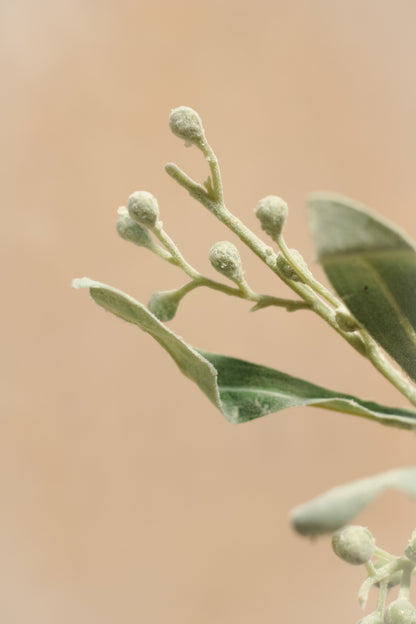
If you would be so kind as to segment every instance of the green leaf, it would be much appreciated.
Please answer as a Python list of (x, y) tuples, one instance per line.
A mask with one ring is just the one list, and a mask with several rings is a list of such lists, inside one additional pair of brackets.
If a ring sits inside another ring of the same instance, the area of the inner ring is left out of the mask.
[(148, 333), (166, 350), (176, 363), (183, 374), (194, 381), (212, 402), (221, 410), (221, 406), (216, 379), (217, 374), (214, 367), (194, 349), (186, 344), (182, 339), (171, 331), (162, 323), (142, 304), (138, 302), (128, 295), (114, 288), (86, 278), (73, 280), (73, 287), (77, 289), (84, 288), (89, 289), (91, 298), (100, 306), (122, 319), (139, 326), (142, 330)]
[(309, 218), (318, 258), (335, 290), (356, 318), (395, 361), (416, 381), (416, 253), (414, 243), (397, 228), (362, 206), (348, 199), (330, 194), (313, 194), (309, 201)]
[(302, 535), (313, 536), (333, 532), (350, 523), (355, 516), (378, 495), (388, 489), (396, 489), (416, 499), (416, 467), (393, 470), (364, 479), (357, 480), (334, 488), (306, 503), (297, 507), (292, 511), (290, 519), (296, 531)]
[(170, 355), (184, 374), (192, 379), (229, 421), (233, 423), (242, 423), (287, 408), (297, 406), (310, 406), (348, 413), (377, 421), (383, 424), (410, 429), (416, 427), (416, 410), (386, 407), (373, 402), (360, 400), (350, 395), (334, 392), (276, 370), (241, 360), (197, 350), (188, 345), (164, 325), (143, 305), (124, 293), (108, 286), (83, 278), (74, 281), (74, 288), (88, 288), (91, 296), (96, 303), (121, 318), (137, 325), (143, 330), (153, 336)]

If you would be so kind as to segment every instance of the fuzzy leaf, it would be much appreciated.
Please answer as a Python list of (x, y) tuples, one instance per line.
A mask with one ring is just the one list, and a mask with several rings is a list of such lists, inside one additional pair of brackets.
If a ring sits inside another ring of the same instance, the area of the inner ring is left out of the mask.
[(184, 374), (193, 380), (228, 420), (233, 423), (242, 423), (286, 408), (298, 406), (310, 406), (348, 413), (377, 421), (383, 424), (410, 429), (416, 427), (416, 410), (386, 407), (373, 402), (361, 400), (349, 395), (332, 391), (273, 369), (241, 360), (197, 350), (188, 345), (164, 325), (143, 305), (124, 293), (108, 286), (85, 278), (74, 281), (74, 288), (88, 288), (94, 301), (107, 310), (127, 321), (135, 324), (154, 337), (171, 356)]
[(171, 331), (162, 323), (142, 304), (138, 302), (128, 295), (114, 288), (86, 278), (73, 280), (73, 287), (78, 289), (83, 288), (89, 289), (91, 298), (101, 307), (126, 321), (137, 325), (144, 331), (148, 333), (166, 350), (176, 363), (183, 374), (192, 379), (216, 406), (221, 410), (221, 405), (216, 380), (217, 373), (214, 367), (194, 349), (186, 344), (182, 339)]
[(364, 479), (357, 480), (334, 488), (306, 503), (295, 508), (291, 514), (291, 521), (298, 534), (309, 536), (314, 536), (333, 532), (350, 523), (357, 514), (377, 496), (388, 489), (396, 489), (416, 499), (416, 467), (393, 470)]
[(335, 290), (356, 318), (385, 350), (407, 373), (412, 379), (416, 381), (416, 253), (414, 243), (400, 230), (362, 206), (348, 199), (330, 194), (313, 194), (309, 201), (309, 218), (318, 258)]

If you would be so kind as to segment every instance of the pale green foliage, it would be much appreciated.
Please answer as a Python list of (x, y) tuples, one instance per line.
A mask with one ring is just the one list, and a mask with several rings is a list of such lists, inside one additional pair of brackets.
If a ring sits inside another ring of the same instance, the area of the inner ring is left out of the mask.
[[(262, 229), (271, 237), (274, 247), (263, 241), (226, 207), (218, 160), (206, 138), (201, 119), (194, 109), (182, 106), (171, 111), (169, 125), (174, 134), (201, 151), (208, 165), (210, 175), (201, 185), (172, 163), (166, 165), (166, 172), (249, 248), (276, 277), (293, 291), (295, 298), (258, 293), (247, 282), (238, 250), (232, 242), (224, 241), (215, 242), (208, 254), (212, 267), (233, 284), (206, 277), (186, 260), (159, 220), (159, 207), (156, 198), (147, 191), (137, 191), (128, 198), (128, 209), (120, 208), (117, 231), (123, 239), (146, 248), (182, 271), (187, 277), (186, 283), (174, 290), (154, 292), (147, 307), (115, 288), (84, 278), (73, 281), (76, 288), (87, 288), (94, 301), (106, 310), (152, 335), (174, 360), (184, 375), (193, 380), (230, 423), (242, 423), (294, 406), (320, 407), (370, 419), (386, 425), (410, 429), (416, 429), (416, 255), (414, 243), (397, 228), (356, 202), (332, 194), (314, 194), (309, 200), (309, 219), (318, 257), (335, 291), (331, 291), (314, 277), (300, 252), (287, 246), (283, 233), (288, 213), (286, 201), (272, 194), (260, 200), (255, 210)], [(163, 324), (174, 317), (183, 298), (198, 287), (206, 287), (249, 302), (255, 312), (271, 305), (292, 312), (302, 310), (315, 313), (390, 382), (411, 404), (413, 408), (393, 408), (322, 387), (273, 369), (222, 355), (200, 351), (192, 347)], [(333, 537), (333, 549), (343, 560), (356, 565), (364, 564), (368, 575), (359, 592), (359, 600), (364, 609), (371, 587), (380, 589), (377, 610), (363, 618), (360, 624), (416, 624), (416, 612), (409, 600), (410, 581), (416, 565), (416, 532), (412, 535), (403, 557), (395, 557), (377, 547), (370, 531), (362, 527), (344, 528), (365, 506), (386, 489), (393, 488), (416, 498), (416, 467), (391, 471), (334, 488), (293, 510), (290, 520), (301, 535), (318, 535), (343, 529)], [(398, 599), (385, 609), (387, 589), (396, 584), (400, 585)]]

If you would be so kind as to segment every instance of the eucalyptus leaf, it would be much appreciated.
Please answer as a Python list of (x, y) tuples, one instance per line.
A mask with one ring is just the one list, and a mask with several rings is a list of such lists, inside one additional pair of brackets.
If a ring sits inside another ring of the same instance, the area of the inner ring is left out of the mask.
[(407, 373), (412, 379), (416, 381), (416, 257), (415, 244), (399, 229), (373, 213), (363, 206), (340, 196), (329, 194), (313, 194), (309, 200), (309, 218), (318, 258), (335, 290), (355, 317), (384, 349)]
[(74, 280), (74, 288), (88, 288), (91, 296), (97, 304), (121, 318), (137, 325), (143, 330), (153, 336), (172, 357), (184, 375), (193, 380), (225, 417), (231, 423), (242, 423), (289, 407), (302, 406), (321, 407), (327, 409), (351, 414), (374, 420), (383, 424), (410, 429), (416, 427), (416, 410), (386, 407), (373, 402), (361, 400), (349, 395), (329, 390), (273, 369), (241, 360), (197, 350), (187, 344), (164, 325), (143, 305), (121, 291), (86, 278)]
[(297, 532), (306, 536), (314, 536), (333, 532), (350, 523), (357, 514), (377, 496), (388, 489), (395, 489), (416, 499), (416, 467), (394, 469), (365, 479), (361, 479), (334, 488), (304, 504), (297, 507), (292, 511), (290, 518), (293, 525)]

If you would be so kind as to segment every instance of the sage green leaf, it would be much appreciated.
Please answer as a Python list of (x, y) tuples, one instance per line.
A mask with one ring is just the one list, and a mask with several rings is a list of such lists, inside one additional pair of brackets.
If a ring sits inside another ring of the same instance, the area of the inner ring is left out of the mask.
[(318, 258), (335, 290), (355, 317), (384, 349), (407, 373), (412, 379), (416, 381), (416, 257), (415, 244), (400, 230), (364, 207), (348, 199), (330, 194), (313, 194), (309, 200), (309, 218)]
[(241, 360), (197, 350), (187, 344), (164, 325), (143, 305), (124, 293), (108, 286), (84, 278), (74, 281), (75, 288), (88, 288), (94, 301), (107, 310), (127, 321), (135, 324), (154, 337), (171, 356), (184, 374), (193, 380), (228, 420), (233, 423), (242, 423), (286, 408), (298, 406), (314, 406), (347, 413), (371, 419), (383, 424), (410, 429), (416, 427), (416, 410), (386, 407), (373, 402), (361, 400), (349, 395), (329, 390), (273, 369)]
[(199, 351), (215, 368), (218, 375), (217, 380), (223, 413), (229, 422), (242, 423), (287, 408), (299, 406), (319, 407), (375, 420), (383, 424), (412, 429), (416, 426), (416, 411), (411, 409), (385, 407), (374, 402), (359, 399), (353, 396), (333, 391), (271, 368), (226, 356)]
[(176, 363), (183, 374), (194, 381), (209, 399), (221, 410), (221, 406), (216, 379), (217, 374), (214, 367), (194, 349), (186, 344), (182, 339), (171, 331), (162, 323), (142, 304), (138, 302), (128, 295), (114, 288), (86, 278), (73, 280), (73, 287), (78, 289), (83, 288), (89, 289), (91, 298), (100, 306), (122, 319), (139, 326), (142, 330), (148, 333), (166, 350)]
[(297, 507), (291, 512), (290, 519), (296, 531), (302, 535), (313, 536), (334, 532), (352, 521), (355, 516), (377, 496), (388, 489), (396, 489), (416, 499), (416, 467), (410, 467), (393, 470), (336, 487), (315, 498), (308, 502)]

